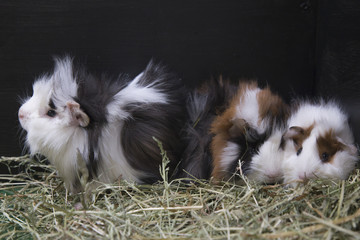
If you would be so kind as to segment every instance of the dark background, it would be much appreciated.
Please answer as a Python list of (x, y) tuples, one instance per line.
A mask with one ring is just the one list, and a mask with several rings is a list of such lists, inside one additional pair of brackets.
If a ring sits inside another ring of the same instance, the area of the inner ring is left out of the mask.
[(235, 80), (242, 78), (257, 78), (262, 84), (269, 83), (272, 89), (288, 100), (295, 96), (332, 96), (340, 99), (350, 113), (351, 121), (358, 140), (360, 140), (359, 113), (360, 96), (360, 2), (356, 0), (336, 0), (332, 1), (318, 0), (299, 1), (295, 0), (249, 0), (245, 1), (233, 0), (183, 0), (179, 1), (159, 0), (150, 1), (118, 0), (105, 1), (101, 0), (74, 1), (56, 0), (0, 0), (0, 122), (0, 156), (16, 156), (22, 153), (17, 112), (20, 105), (19, 98), (32, 94), (31, 85), (37, 76), (52, 70), (53, 65), (52, 56), (70, 54), (78, 60), (84, 61), (90, 71), (96, 73), (105, 72), (116, 75), (122, 72), (134, 75), (140, 73), (150, 59), (154, 58), (166, 64), (185, 81), (187, 85), (191, 88), (210, 78), (221, 74)]

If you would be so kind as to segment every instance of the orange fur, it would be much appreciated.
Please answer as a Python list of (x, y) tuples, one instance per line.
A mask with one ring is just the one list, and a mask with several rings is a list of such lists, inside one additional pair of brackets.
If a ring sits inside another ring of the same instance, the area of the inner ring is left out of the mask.
[[(289, 107), (282, 100), (278, 95), (272, 93), (269, 87), (265, 87), (267, 88), (261, 90), (257, 95), (257, 100), (259, 104), (259, 123), (265, 118), (270, 115), (271, 116), (272, 116), (272, 122), (275, 117), (279, 117), (281, 118), (284, 114), (285, 116), (283, 117), (287, 118), (289, 114)], [(271, 121), (271, 126), (273, 123), (273, 122), (272, 123)]]
[(231, 137), (235, 137), (236, 134), (244, 134), (246, 127), (246, 122), (239, 119), (234, 119), (235, 114), (237, 106), (241, 100), (245, 91), (256, 88), (258, 84), (254, 81), (249, 82), (244, 82), (240, 84), (237, 93), (231, 101), (228, 108), (220, 115), (216, 117), (211, 126), (211, 132), (215, 135), (211, 143), (211, 148), (213, 159), (213, 170), (211, 176), (216, 180), (220, 180), (226, 178), (225, 169), (222, 168), (221, 163), (221, 158), (223, 151), (227, 144), (228, 139)]
[(342, 143), (338, 141), (332, 132), (332, 130), (329, 130), (325, 135), (318, 138), (317, 139), (317, 143), (318, 151), (320, 159), (322, 159), (322, 154), (326, 153), (329, 157), (327, 161), (326, 162), (332, 163), (333, 159), (335, 155), (338, 151), (343, 151), (346, 146)]

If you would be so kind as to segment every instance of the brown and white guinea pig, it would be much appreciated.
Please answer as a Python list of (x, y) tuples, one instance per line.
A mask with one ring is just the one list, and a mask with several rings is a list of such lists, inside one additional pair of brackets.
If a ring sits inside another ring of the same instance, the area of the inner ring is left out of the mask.
[(209, 179), (212, 171), (212, 158), (210, 146), (213, 135), (210, 131), (211, 124), (217, 115), (225, 110), (229, 101), (234, 95), (237, 89), (237, 85), (232, 85), (229, 81), (223, 80), (221, 76), (219, 79), (212, 79), (191, 92), (189, 95), (186, 103), (188, 119), (185, 126), (182, 136), (185, 142), (187, 143), (183, 153), (183, 157), (178, 169), (177, 178), (182, 178)]
[(118, 78), (110, 78), (104, 75), (99, 77), (89, 73), (83, 68), (76, 69), (70, 56), (62, 59), (55, 59), (55, 68), (53, 74), (41, 76), (33, 85), (33, 95), (24, 102), (19, 110), (18, 115), (21, 126), (27, 132), (26, 142), (31, 154), (41, 154), (48, 158), (63, 179), (68, 190), (75, 192), (81, 190), (77, 160), (77, 148), (86, 162), (91, 179), (95, 179), (104, 182), (112, 182), (119, 178), (140, 183), (152, 183), (160, 179), (159, 166), (162, 160), (159, 148), (153, 137), (161, 141), (171, 161), (169, 165), (171, 174), (180, 159), (182, 150), (179, 134), (182, 127), (185, 114), (183, 88), (180, 80), (170, 73), (163, 67), (150, 61), (145, 70), (133, 79), (121, 74)]
[(353, 135), (348, 123), (348, 117), (334, 101), (327, 101), (321, 100), (316, 103), (312, 103), (308, 101), (299, 102), (295, 104), (294, 110), (287, 123), (288, 129), (284, 134), (282, 138), (280, 151), (284, 152), (284, 159), (282, 165), (282, 169), (284, 176), (284, 182), (292, 186), (296, 186), (300, 182), (307, 179), (319, 178), (332, 179), (346, 179), (355, 166), (358, 159), (358, 153), (354, 143)]
[(212, 177), (216, 180), (228, 179), (237, 171), (240, 163), (242, 171), (249, 179), (265, 183), (271, 183), (281, 181), (282, 177), (281, 167), (282, 153), (278, 151), (282, 134), (289, 111), (289, 107), (283, 101), (279, 96), (271, 92), (269, 88), (260, 89), (256, 82), (241, 82), (236, 95), (232, 100), (227, 110), (213, 121), (211, 131), (214, 135), (211, 145), (213, 160), (213, 166)]

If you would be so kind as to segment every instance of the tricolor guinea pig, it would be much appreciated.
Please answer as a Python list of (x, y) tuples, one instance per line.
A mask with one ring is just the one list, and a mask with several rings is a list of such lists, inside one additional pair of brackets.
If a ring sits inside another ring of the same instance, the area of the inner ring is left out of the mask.
[(348, 117), (334, 101), (326, 102), (321, 100), (316, 103), (306, 102), (306, 101), (295, 104), (293, 112), (290, 117), (287, 124), (288, 128), (282, 137), (280, 148), (284, 155), (284, 159), (282, 162), (282, 169), (284, 176), (284, 182), (292, 186), (296, 186), (300, 182), (307, 179), (319, 178), (342, 179), (346, 179), (355, 166), (358, 159), (358, 152), (355, 146), (353, 135), (348, 123)]
[(18, 115), (21, 126), (26, 132), (26, 142), (31, 154), (40, 154), (48, 158), (64, 180), (66, 188), (72, 192), (81, 191), (81, 185), (79, 181), (79, 170), (76, 159), (78, 151), (86, 163), (90, 178), (109, 183), (119, 178), (140, 183), (152, 183), (160, 179), (159, 169), (162, 159), (159, 148), (153, 137), (161, 141), (171, 161), (169, 165), (171, 174), (181, 157), (182, 145), (179, 134), (183, 126), (185, 113), (183, 88), (180, 79), (171, 74), (162, 66), (151, 61), (142, 73), (132, 79), (125, 75), (121, 75), (117, 78), (112, 78), (104, 75), (96, 76), (89, 73), (82, 67), (77, 68), (69, 56), (62, 59), (56, 59), (54, 71), (37, 79), (33, 85), (33, 95), (23, 102), (19, 110)]
[(282, 153), (278, 151), (284, 126), (289, 112), (289, 108), (278, 95), (272, 93), (268, 87), (263, 89), (259, 88), (256, 82), (240, 82), (237, 93), (230, 103), (228, 108), (220, 115), (216, 117), (211, 126), (211, 131), (214, 135), (211, 145), (213, 160), (213, 167), (212, 176), (215, 180), (228, 179), (236, 172), (240, 165), (242, 171), (249, 179), (265, 183), (271, 183), (281, 181), (282, 177), (281, 167)]

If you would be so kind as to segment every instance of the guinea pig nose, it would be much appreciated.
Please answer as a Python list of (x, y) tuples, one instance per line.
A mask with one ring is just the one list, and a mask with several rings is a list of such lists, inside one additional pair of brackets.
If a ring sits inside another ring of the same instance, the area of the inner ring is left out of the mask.
[(20, 119), (24, 119), (26, 116), (26, 112), (21, 109), (20, 109), (18, 113), (18, 118)]
[(281, 175), (277, 173), (269, 173), (265, 175), (270, 179), (276, 179)]
[(300, 180), (305, 180), (307, 178), (305, 173), (301, 174), (298, 175), (300, 176), (298, 176)]

